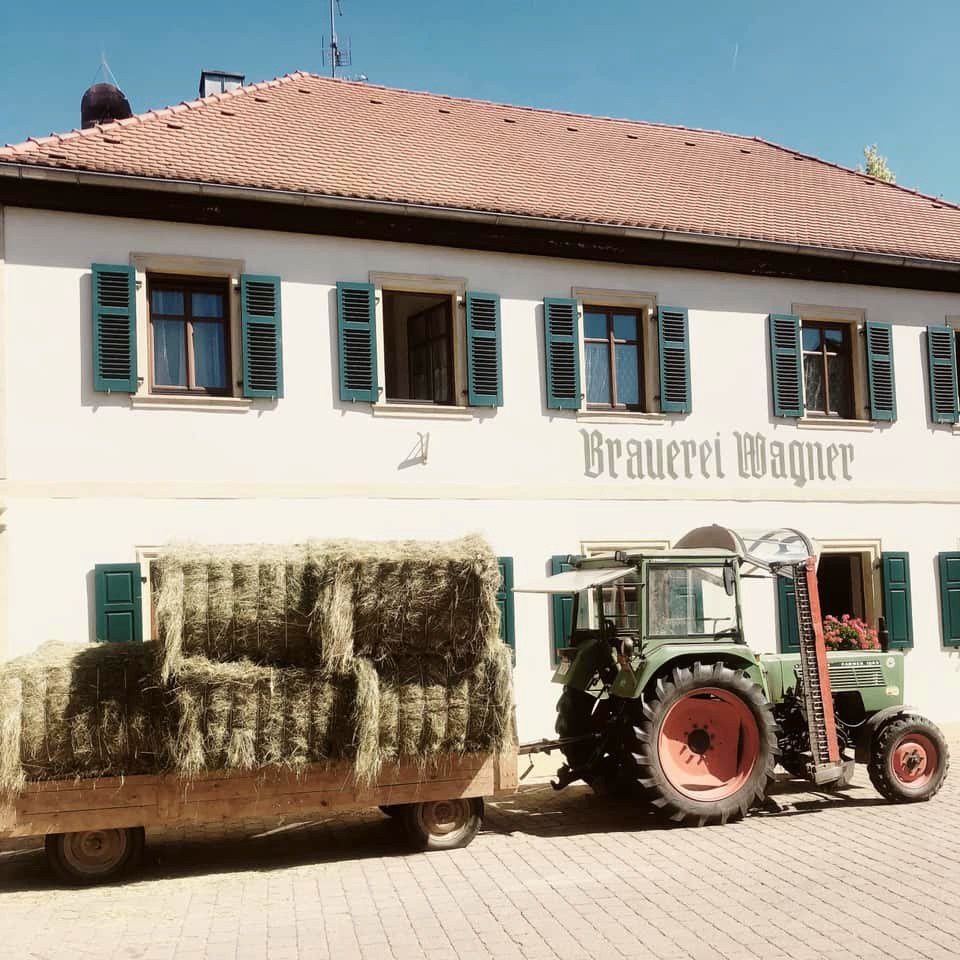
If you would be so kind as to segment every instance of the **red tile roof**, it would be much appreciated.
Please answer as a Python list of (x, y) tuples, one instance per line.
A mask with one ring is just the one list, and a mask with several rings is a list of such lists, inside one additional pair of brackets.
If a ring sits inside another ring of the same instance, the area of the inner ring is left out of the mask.
[(596, 224), (611, 225), (960, 263), (960, 206), (888, 184), (757, 138), (651, 123), (581, 115), (419, 93), (298, 73), (102, 126), (0, 148), (0, 162), (393, 202)]

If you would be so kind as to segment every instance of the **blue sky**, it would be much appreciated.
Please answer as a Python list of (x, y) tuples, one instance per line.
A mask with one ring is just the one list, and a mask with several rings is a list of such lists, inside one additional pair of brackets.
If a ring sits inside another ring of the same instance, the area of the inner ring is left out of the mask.
[[(866, 143), (877, 142), (903, 185), (960, 201), (960, 118), (955, 43), (960, 30), (960, 5), (939, 0), (912, 5), (886, 0), (812, 0), (790, 5), (764, 0), (674, 0), (673, 4), (643, 0), (519, 0), (497, 4), (442, 0), (345, 0), (337, 32), (352, 39), (353, 64), (345, 73), (367, 75), (371, 82), (502, 101), (711, 128), (761, 136), (839, 163), (856, 166)], [(102, 50), (136, 112), (195, 97), (200, 67), (235, 70), (256, 81), (302, 68), (324, 73), (321, 38), (329, 32), (326, 0), (236, 0), (224, 5), (171, 0), (158, 4), (81, 3), (65, 0), (28, 3), (0, 1), (0, 144), (78, 126), (80, 95), (96, 74)]]

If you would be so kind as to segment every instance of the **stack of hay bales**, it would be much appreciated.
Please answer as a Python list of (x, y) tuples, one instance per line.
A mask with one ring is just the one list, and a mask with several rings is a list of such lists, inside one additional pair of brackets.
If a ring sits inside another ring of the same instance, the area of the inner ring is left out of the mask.
[(277, 766), (299, 771), (309, 764), (351, 760), (357, 782), (371, 783), (384, 762), (412, 761), (425, 766), (442, 755), (502, 749), (512, 734), (512, 669), (509, 652), (499, 640), (498, 562), (487, 544), (476, 536), (444, 543), (317, 541), (288, 546), (169, 546), (155, 568), (158, 643), (77, 645), (50, 643), (31, 655), (0, 666), (0, 793), (19, 789), (23, 781), (175, 771), (186, 778), (208, 770)]
[(170, 748), (174, 765), (184, 776), (215, 768), (253, 768), (273, 764), (298, 770), (311, 763), (350, 759), (358, 782), (371, 782), (385, 761), (414, 761), (425, 765), (442, 754), (500, 749), (509, 737), (512, 700), (510, 657), (499, 640), (496, 595), (499, 573), (496, 557), (481, 538), (469, 537), (445, 543), (318, 541), (285, 547), (176, 545), (164, 552), (159, 564), (157, 610), (161, 677), (171, 684), (178, 720)]

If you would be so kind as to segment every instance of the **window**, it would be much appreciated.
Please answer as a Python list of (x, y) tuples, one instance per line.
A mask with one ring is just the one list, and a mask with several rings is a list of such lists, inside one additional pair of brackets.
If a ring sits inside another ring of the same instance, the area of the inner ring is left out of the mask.
[(570, 298), (544, 297), (543, 306), (546, 409), (551, 410), (570, 410), (586, 421), (605, 422), (624, 416), (690, 413), (692, 406), (690, 348), (687, 307), (658, 306), (653, 293), (574, 287)]
[(858, 308), (792, 304), (792, 314), (769, 314), (768, 320), (773, 416), (799, 419), (799, 425), (821, 428), (832, 422), (840, 429), (851, 429), (850, 421), (894, 422), (897, 418), (893, 325), (887, 321), (867, 320), (864, 310)]
[(154, 392), (191, 393), (226, 395), (231, 392), (231, 370), (228, 298), (228, 285), (223, 281), (173, 278), (150, 276), (148, 280), (149, 287), (151, 382)]
[(713, 636), (739, 628), (735, 590), (728, 592), (724, 576), (724, 567), (720, 565), (689, 567), (651, 565), (647, 570), (647, 635), (652, 638), (669, 637)]
[(639, 410), (644, 409), (642, 336), (644, 311), (617, 307), (583, 306), (583, 330), (586, 376), (586, 400), (588, 408)]
[[(617, 630), (639, 630), (639, 598), (638, 594), (639, 576), (635, 571), (610, 584), (602, 587), (603, 618), (613, 623)], [(583, 629), (599, 629), (600, 618), (597, 606), (597, 589), (590, 589), (579, 594), (577, 627)]]
[(415, 402), (448, 405), (456, 403), (455, 389), (456, 381), (452, 297), (448, 295), (385, 290), (382, 295), (384, 340), (386, 397), (389, 402)]
[(806, 410), (809, 415), (837, 417), (844, 419), (853, 419), (853, 379), (849, 325), (815, 321), (804, 321), (801, 329), (803, 362), (804, 394)]
[(862, 553), (831, 553), (821, 555), (818, 566), (818, 578), (821, 612), (824, 617), (830, 615), (839, 619), (845, 614), (862, 619), (866, 617), (866, 608), (863, 575)]

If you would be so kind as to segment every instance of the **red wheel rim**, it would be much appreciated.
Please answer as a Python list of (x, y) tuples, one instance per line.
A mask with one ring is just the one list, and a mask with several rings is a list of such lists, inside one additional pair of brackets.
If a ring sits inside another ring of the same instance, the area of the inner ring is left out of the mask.
[(661, 769), (673, 788), (686, 797), (706, 802), (726, 799), (736, 793), (749, 778), (757, 762), (760, 738), (757, 721), (747, 704), (733, 692), (715, 687), (704, 687), (683, 696), (668, 709), (658, 736), (658, 751)]
[(923, 733), (911, 732), (903, 735), (895, 744), (891, 756), (893, 774), (900, 784), (911, 789), (920, 789), (927, 785), (935, 774), (938, 763), (938, 751), (932, 740)]

